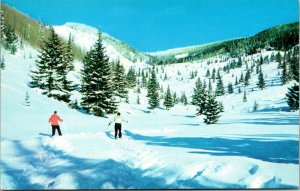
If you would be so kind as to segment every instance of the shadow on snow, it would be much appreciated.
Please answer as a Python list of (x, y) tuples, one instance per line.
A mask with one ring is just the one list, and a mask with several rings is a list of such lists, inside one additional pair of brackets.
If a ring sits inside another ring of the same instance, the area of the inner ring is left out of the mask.
[(146, 144), (153, 145), (173, 147), (178, 147), (196, 149), (204, 149), (213, 152), (199, 151), (196, 150), (190, 153), (207, 154), (215, 156), (242, 156), (261, 160), (269, 162), (280, 163), (289, 163), (298, 164), (299, 149), (299, 145), (298, 141), (294, 140), (277, 140), (265, 138), (234, 138), (234, 139), (201, 137), (175, 137), (149, 136), (145, 136), (133, 133), (129, 131), (125, 130), (126, 135), (131, 137), (136, 140), (141, 140), (146, 142)]

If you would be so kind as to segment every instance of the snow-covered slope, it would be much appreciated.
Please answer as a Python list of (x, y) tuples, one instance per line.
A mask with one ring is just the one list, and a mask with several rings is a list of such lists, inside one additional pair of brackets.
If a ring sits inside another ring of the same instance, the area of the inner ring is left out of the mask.
[[(186, 106), (179, 104), (168, 111), (162, 108), (149, 111), (145, 88), (140, 94), (141, 104), (136, 103), (137, 93), (131, 90), (129, 96), (129, 103), (120, 103), (119, 110), (128, 122), (123, 124), (123, 138), (114, 140), (113, 127), (107, 125), (111, 118), (102, 118), (89, 115), (70, 109), (66, 104), (40, 94), (39, 89), (31, 89), (26, 85), (30, 80), (29, 72), (35, 65), (37, 51), (26, 45), (13, 56), (1, 48), (6, 64), (5, 70), (1, 70), (1, 189), (108, 189), (112, 188), (153, 189), (180, 188), (184, 189), (233, 188), (299, 188), (299, 119), (298, 112), (289, 112), (284, 98), (289, 84), (282, 86), (277, 75), (277, 62), (262, 65), (262, 69), (266, 75), (267, 87), (260, 92), (256, 87), (257, 75), (253, 74), (247, 89), (247, 102), (242, 102), (243, 95), (238, 93), (222, 96), (217, 99), (223, 101), (225, 111), (217, 124), (206, 126), (201, 117), (195, 117), (196, 108), (190, 105)], [(165, 90), (168, 84), (179, 95), (185, 91), (190, 102), (196, 78), (190, 80), (190, 73), (196, 70), (203, 81), (206, 70), (224, 66), (227, 62), (219, 62), (207, 65), (207, 59), (198, 62), (168, 65), (158, 69), (158, 80)], [(67, 26), (54, 27), (58, 33), (66, 38), (72, 31), (75, 42), (87, 48), (92, 44), (96, 34), (89, 36), (80, 26), (77, 30)], [(50, 137), (51, 128), (47, 120), (55, 109), (64, 120), (61, 124), (63, 136)], [(224, 85), (235, 80), (235, 76), (239, 77), (244, 67), (232, 70), (227, 74), (222, 73)], [(30, 97), (30, 106), (24, 106), (26, 90)], [(251, 112), (255, 100), (259, 103), (258, 112)], [(110, 56), (122, 56), (112, 47)], [(243, 59), (251, 61), (261, 55), (254, 55)], [(135, 64), (136, 69), (151, 67), (141, 64)], [(70, 76), (79, 81), (80, 76), (75, 72)], [(77, 69), (83, 63), (76, 61)], [(273, 52), (264, 52), (263, 56), (271, 54)], [(134, 64), (128, 60), (128, 66)], [(164, 81), (164, 74), (169, 78)]]
[[(132, 63), (138, 64), (145, 63), (149, 58), (148, 56), (138, 51), (126, 44), (114, 38), (106, 33), (102, 32), (101, 35), (102, 35), (103, 45), (106, 49), (106, 53), (111, 60), (119, 59), (121, 63), (128, 67), (134, 64)], [(57, 34), (66, 40), (68, 40), (70, 34), (74, 40), (74, 43), (79, 47), (85, 52), (90, 50), (95, 43), (98, 38), (98, 34), (99, 30), (93, 27), (82, 24), (76, 23), (67, 23), (61, 26), (54, 26), (54, 29)]]

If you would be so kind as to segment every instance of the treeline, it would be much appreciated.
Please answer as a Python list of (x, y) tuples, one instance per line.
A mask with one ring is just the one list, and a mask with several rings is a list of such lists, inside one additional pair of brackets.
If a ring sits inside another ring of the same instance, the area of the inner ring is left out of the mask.
[[(250, 55), (261, 52), (262, 49), (284, 51), (286, 51), (299, 43), (299, 22), (293, 22), (295, 23), (286, 24), (270, 28), (259, 33), (251, 37), (219, 42), (211, 44), (199, 46), (185, 52), (184, 49), (181, 54), (185, 53), (189, 54), (183, 58), (176, 59), (174, 54), (167, 55), (161, 56), (150, 56), (149, 64), (155, 64), (159, 65), (164, 64), (179, 63), (209, 58), (214, 56), (223, 55), (230, 57), (235, 57), (243, 55), (243, 54)], [(177, 53), (180, 54), (180, 52)]]
[[(24, 14), (18, 11), (17, 10), (6, 5), (1, 5), (1, 9), (3, 12), (4, 21), (5, 25), (11, 27), (20, 38), (20, 40), (21, 46), (25, 40), (27, 42), (33, 47), (38, 48), (42, 45), (43, 40), (49, 36), (50, 32), (50, 31), (49, 27), (46, 27), (41, 21), (37, 21), (32, 19)], [(72, 43), (72, 52), (74, 53), (74, 57), (78, 59), (84, 58), (83, 57), (83, 53), (80, 48), (76, 46)], [(63, 43), (67, 44), (67, 41), (64, 40), (60, 38), (60, 39)]]

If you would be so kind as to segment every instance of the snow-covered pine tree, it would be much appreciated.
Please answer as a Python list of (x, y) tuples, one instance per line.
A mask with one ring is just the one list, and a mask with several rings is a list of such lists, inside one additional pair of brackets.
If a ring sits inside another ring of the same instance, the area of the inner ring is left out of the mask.
[[(122, 64), (121, 65), (119, 60), (116, 60), (114, 64), (113, 65), (113, 79), (112, 77), (113, 85), (112, 84), (114, 92), (115, 90), (115, 95), (121, 98), (126, 98), (128, 95), (128, 89), (127, 91), (128, 86), (126, 78), (125, 70), (123, 65)], [(139, 91), (138, 93), (140, 93)]]
[(209, 69), (207, 69), (206, 76), (207, 77), (209, 78), (210, 77), (210, 73)]
[(178, 104), (178, 100), (176, 92), (174, 92), (173, 95), (173, 106), (177, 104)]
[(288, 82), (288, 74), (286, 61), (284, 60), (282, 64), (282, 69), (281, 78), (282, 84), (287, 84)]
[(219, 115), (221, 112), (220, 106), (218, 102), (214, 96), (208, 92), (207, 95), (206, 101), (205, 108), (203, 112), (203, 116), (204, 114), (206, 118), (204, 118), (204, 123), (209, 124), (213, 124), (217, 123), (217, 122), (220, 117), (220, 115)]
[(294, 85), (288, 88), (288, 93), (286, 94), (287, 100), (287, 102), (291, 110), (291, 111), (295, 111), (299, 110), (299, 86), (298, 84), (294, 84)]
[(224, 106), (222, 102), (220, 100), (219, 103), (220, 112), (224, 112)]
[(247, 86), (249, 85), (249, 80), (251, 77), (251, 75), (250, 70), (247, 70), (244, 80), (244, 85)]
[(261, 70), (258, 76), (258, 81), (257, 86), (258, 84), (259, 89), (261, 89), (261, 90), (265, 88), (265, 82), (262, 71)]
[(202, 83), (200, 77), (198, 77), (196, 83), (195, 81), (195, 86), (194, 91), (192, 97), (192, 102), (190, 102), (194, 105), (199, 105), (200, 99), (200, 97), (203, 92), (203, 88)]
[(293, 80), (297, 81), (296, 82), (292, 87), (288, 88), (288, 93), (286, 94), (287, 100), (287, 102), (291, 110), (294, 111), (299, 110), (299, 46), (296, 46), (293, 51), (292, 54), (290, 62), (291, 73)]
[(212, 73), (211, 77), (213, 80), (214, 83), (215, 81), (215, 79), (216, 71), (214, 67)]
[(223, 83), (222, 78), (218, 70), (217, 77), (217, 82), (215, 94), (216, 96), (220, 96), (225, 94), (225, 92)]
[(150, 110), (151, 109), (153, 109), (159, 107), (159, 91), (158, 93), (159, 88), (159, 84), (158, 84), (155, 72), (155, 68), (153, 67), (151, 71), (150, 80), (149, 78), (148, 87), (148, 94), (149, 99), (148, 101)]
[(134, 88), (136, 85), (136, 78), (137, 80), (136, 76), (136, 72), (134, 68), (132, 67), (130, 67), (126, 77), (129, 89), (130, 88)]
[(228, 86), (228, 93), (231, 94), (233, 93), (233, 87), (232, 83), (229, 83)]
[(102, 44), (101, 33), (99, 32), (97, 41), (93, 48), (93, 50), (89, 52), (85, 58), (84, 65), (82, 72), (82, 82), (81, 87), (82, 97), (82, 101), (81, 105), (86, 109), (93, 114), (97, 116), (104, 116), (107, 114), (115, 113), (117, 111), (114, 94), (112, 87), (112, 73), (111, 62), (110, 64), (109, 59), (105, 54), (105, 50)]
[(173, 101), (171, 92), (169, 86), (168, 86), (166, 94), (164, 99), (164, 103), (163, 103), (167, 110), (173, 106)]
[(9, 50), (12, 53), (10, 54), (15, 54), (15, 53), (17, 50), (17, 46), (18, 38), (15, 32), (15, 31), (10, 25), (6, 24), (4, 28), (4, 45), (5, 49)]
[(43, 90), (43, 94), (45, 94), (50, 97), (54, 97), (55, 99), (62, 100), (69, 103), (70, 91), (71, 87), (70, 84), (71, 82), (67, 80), (67, 71), (65, 63), (65, 54), (63, 46), (58, 36), (55, 32), (51, 26), (50, 33), (47, 39), (43, 42), (38, 58), (36, 65), (36, 70), (32, 72), (32, 83), (34, 87), (38, 87)]
[(67, 58), (65, 58), (68, 72), (71, 71), (75, 70), (74, 69), (73, 61), (74, 57), (73, 48), (72, 43), (73, 45), (73, 40), (71, 34), (69, 36), (68, 43), (66, 44), (65, 53), (65, 57)]
[(181, 103), (183, 103), (185, 105), (189, 104), (188, 103), (187, 98), (184, 92), (183, 92), (180, 99)]

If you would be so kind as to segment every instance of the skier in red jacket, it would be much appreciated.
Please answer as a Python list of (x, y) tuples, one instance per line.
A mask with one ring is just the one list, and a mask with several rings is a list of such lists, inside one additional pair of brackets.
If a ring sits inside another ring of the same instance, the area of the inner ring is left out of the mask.
[(51, 122), (52, 130), (52, 136), (56, 135), (55, 134), (55, 130), (57, 129), (58, 133), (61, 137), (61, 134), (62, 136), (59, 124), (59, 120), (60, 122), (64, 121), (57, 115), (57, 111), (54, 111), (54, 113), (49, 119), (50, 124)]

